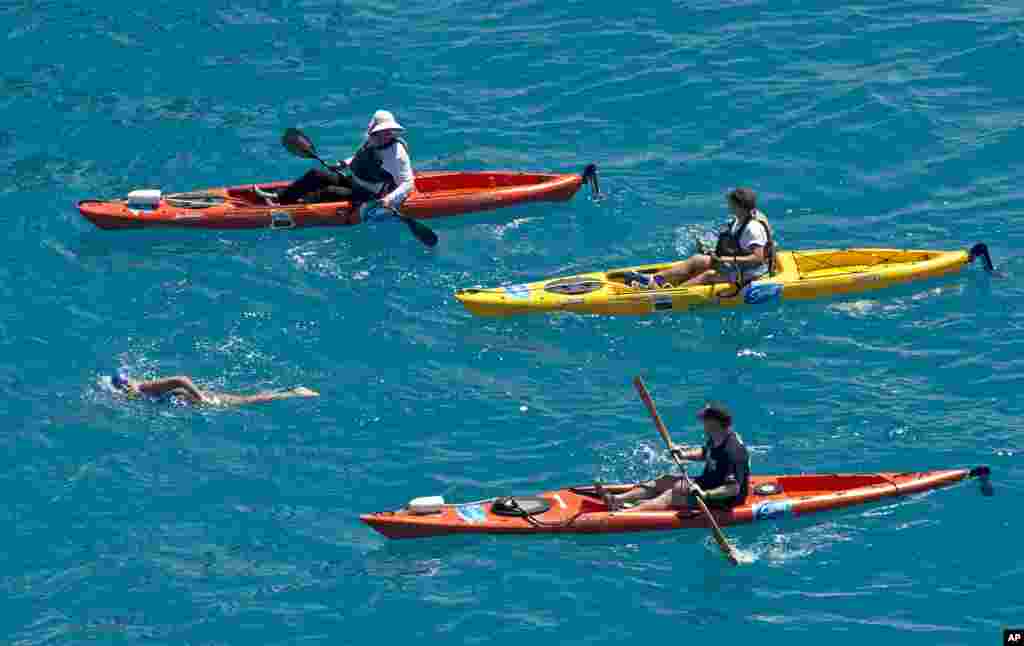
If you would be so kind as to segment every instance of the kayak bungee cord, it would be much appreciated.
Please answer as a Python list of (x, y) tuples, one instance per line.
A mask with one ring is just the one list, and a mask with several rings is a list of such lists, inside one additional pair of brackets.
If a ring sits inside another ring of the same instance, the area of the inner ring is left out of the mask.
[(539, 528), (557, 528), (568, 527), (575, 523), (578, 518), (589, 512), (580, 511), (565, 521), (555, 521), (553, 522), (541, 521), (533, 517), (534, 514), (544, 512), (529, 512), (521, 507), (515, 498), (507, 498), (506, 502), (511, 508), (517, 509), (522, 517), (530, 524)]
[[(866, 256), (868, 260), (863, 263), (869, 267), (876, 267), (889, 264), (898, 264), (897, 256), (883, 256), (876, 253), (857, 250), (839, 249), (829, 254), (817, 254), (813, 256), (799, 251), (792, 252), (794, 261), (797, 265), (797, 273), (802, 279), (805, 271), (819, 271), (823, 269), (842, 269), (851, 265), (849, 261), (843, 264), (835, 264), (828, 262), (829, 259), (842, 254), (848, 256), (854, 253), (858, 257)], [(801, 267), (801, 261), (814, 267)], [(893, 250), (901, 254), (903, 250)], [(856, 271), (849, 271), (846, 273), (859, 273)]]
[[(554, 285), (557, 287), (575, 285), (583, 285), (587, 283), (592, 283), (595, 287), (586, 291), (594, 291), (606, 286), (616, 286), (620, 287), (631, 288), (630, 286), (620, 282), (603, 280), (595, 278), (585, 278), (576, 283), (565, 283), (561, 285)], [(479, 287), (474, 287), (464, 288), (462, 291), (474, 293), (486, 293), (505, 294), (507, 286), (500, 286), (491, 288)], [(520, 291), (524, 291), (528, 293), (540, 291), (550, 291), (546, 285), (527, 288), (525, 287)], [(586, 292), (577, 292), (580, 293), (588, 293)]]
[[(822, 254), (813, 256), (797, 251), (792, 252), (792, 256), (795, 263), (798, 276), (804, 280), (804, 271), (820, 271), (824, 269), (843, 269), (851, 265), (849, 261), (842, 264), (833, 264), (829, 261), (832, 257), (842, 254), (849, 256), (854, 253), (854, 257), (866, 257), (867, 261), (862, 264), (873, 268), (889, 264), (898, 264), (897, 256), (883, 256), (876, 253), (859, 250), (849, 250), (841, 249), (826, 255)], [(814, 266), (802, 267), (801, 263)], [(860, 273), (856, 271), (848, 271), (845, 273)], [(903, 250), (893, 250), (901, 254)]]
[[(841, 264), (834, 264), (829, 261), (831, 257), (842, 255), (848, 258), (852, 255), (855, 257), (864, 256), (870, 260), (864, 264), (872, 268), (889, 264), (902, 264), (896, 255), (883, 255), (877, 252), (867, 251), (859, 249), (840, 249), (828, 254), (817, 254), (812, 256), (800, 251), (791, 251), (792, 257), (795, 262), (797, 274), (801, 279), (805, 279), (804, 272), (819, 271), (823, 269), (843, 269), (851, 264), (848, 259)], [(968, 263), (972, 263), (976, 258), (981, 257), (986, 271), (990, 273), (995, 273), (987, 245), (983, 243), (977, 243), (968, 250)], [(904, 250), (891, 250), (901, 254)], [(860, 273), (856, 271), (849, 271), (845, 273)], [(802, 263), (809, 266), (801, 267)]]

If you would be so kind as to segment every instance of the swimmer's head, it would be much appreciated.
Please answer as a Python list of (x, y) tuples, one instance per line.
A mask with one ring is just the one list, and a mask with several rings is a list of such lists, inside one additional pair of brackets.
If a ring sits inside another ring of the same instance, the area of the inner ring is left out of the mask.
[(126, 373), (122, 370), (118, 370), (111, 375), (111, 382), (112, 386), (120, 390), (125, 390), (130, 386), (130, 382)]

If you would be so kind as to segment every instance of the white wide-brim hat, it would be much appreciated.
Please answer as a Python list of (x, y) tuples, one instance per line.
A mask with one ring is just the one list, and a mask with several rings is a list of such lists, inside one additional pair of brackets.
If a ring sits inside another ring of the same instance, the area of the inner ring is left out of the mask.
[(383, 110), (378, 110), (373, 116), (368, 127), (367, 133), (370, 134), (386, 130), (394, 130), (403, 131), (406, 129), (398, 123), (391, 112)]

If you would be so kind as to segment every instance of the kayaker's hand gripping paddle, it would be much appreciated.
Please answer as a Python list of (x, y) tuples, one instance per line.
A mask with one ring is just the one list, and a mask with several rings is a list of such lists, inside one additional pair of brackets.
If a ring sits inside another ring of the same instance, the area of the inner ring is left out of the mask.
[(698, 506), (708, 522), (714, 538), (726, 558), (734, 565), (739, 564), (739, 558), (735, 549), (727, 539), (705, 503), (701, 489), (691, 481), (682, 462), (677, 454), (672, 451), (674, 445), (669, 434), (656, 409), (653, 401), (646, 389), (641, 377), (637, 376), (633, 381), (635, 388), (648, 409), (658, 431), (681, 471), (688, 485), (695, 493)]
[[(287, 128), (282, 138), (282, 145), (292, 154), (298, 157), (317, 160), (326, 168), (331, 171), (340, 174), (340, 168), (328, 164), (318, 156), (314, 144), (303, 132), (296, 128)], [(390, 209), (394, 215), (406, 224), (415, 237), (428, 247), (434, 247), (438, 241), (437, 235), (428, 227), (416, 220), (403, 215), (395, 209)]]

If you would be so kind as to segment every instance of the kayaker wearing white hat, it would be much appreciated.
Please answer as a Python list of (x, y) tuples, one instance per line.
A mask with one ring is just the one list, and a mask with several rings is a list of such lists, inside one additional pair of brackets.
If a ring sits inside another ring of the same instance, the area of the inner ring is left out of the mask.
[[(372, 200), (379, 200), (382, 207), (398, 209), (414, 187), (414, 175), (408, 152), (408, 145), (399, 135), (406, 130), (388, 110), (377, 110), (371, 119), (366, 130), (366, 139), (356, 154), (333, 167), (339, 172), (329, 172), (319, 169), (312, 169), (304, 175), (275, 197), (280, 204), (294, 204), (303, 199), (327, 197), (329, 201), (349, 197), (354, 204), (360, 204)], [(346, 166), (352, 172), (348, 178), (340, 173)], [(322, 196), (314, 195), (320, 192), (327, 194)]]

